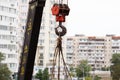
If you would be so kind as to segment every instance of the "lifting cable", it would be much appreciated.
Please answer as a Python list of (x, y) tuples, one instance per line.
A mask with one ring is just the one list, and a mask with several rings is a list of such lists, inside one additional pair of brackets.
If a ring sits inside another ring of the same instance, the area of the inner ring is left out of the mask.
[[(63, 0), (53, 0), (54, 3), (63, 4)], [(66, 0), (66, 4), (68, 5), (68, 0)]]
[(64, 70), (62, 71), (66, 73), (63, 73), (63, 75), (65, 79), (66, 80), (72, 80), (71, 76), (68, 69), (64, 59), (62, 48), (62, 36), (64, 36), (65, 35), (67, 31), (66, 26), (65, 28), (62, 24), (62, 22), (65, 22), (65, 16), (69, 15), (69, 12), (70, 10), (68, 6), (68, 0), (67, 0), (67, 4), (63, 4), (63, 0), (59, 0), (59, 3), (55, 3), (52, 8), (51, 11), (52, 9), (52, 15), (56, 16), (56, 22), (60, 22), (59, 23), (58, 27), (55, 28), (55, 32), (58, 37), (57, 39), (57, 43), (54, 54), (53, 61), (52, 76), (52, 80), (55, 79), (55, 69), (56, 71), (55, 66), (58, 66), (57, 72), (58, 70), (57, 76), (57, 80), (60, 80), (61, 70), (61, 60), (63, 63), (64, 68), (63, 66)]
[(66, 79), (70, 78), (70, 80), (71, 80), (71, 77), (68, 69), (64, 59), (62, 48), (62, 39), (60, 35), (60, 33), (57, 39), (57, 45), (55, 49), (53, 61), (52, 75), (52, 79), (56, 78), (55, 77), (55, 72), (54, 74), (55, 70), (55, 67), (57, 59), (58, 61), (58, 77), (57, 75), (58, 80), (60, 80), (60, 71), (61, 73), (60, 66), (61, 68), (60, 64), (61, 60), (62, 59), (64, 67), (63, 73), (64, 71), (65, 73), (65, 77)]

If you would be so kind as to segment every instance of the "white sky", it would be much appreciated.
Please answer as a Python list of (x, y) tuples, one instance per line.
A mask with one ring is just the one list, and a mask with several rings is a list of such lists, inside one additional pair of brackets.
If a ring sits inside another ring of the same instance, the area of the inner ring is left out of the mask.
[(120, 0), (68, 0), (69, 2), (70, 12), (69, 16), (66, 16), (67, 28), (67, 35), (72, 36), (76, 34), (83, 34), (87, 36), (105, 36), (107, 34), (113, 34), (120, 35)]

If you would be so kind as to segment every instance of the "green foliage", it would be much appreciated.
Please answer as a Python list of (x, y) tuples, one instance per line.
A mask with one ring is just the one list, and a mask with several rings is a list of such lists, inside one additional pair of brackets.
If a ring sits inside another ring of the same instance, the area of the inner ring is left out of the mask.
[(85, 60), (82, 60), (78, 66), (77, 65), (76, 71), (76, 75), (79, 79), (79, 77), (83, 77), (84, 75), (84, 77), (88, 75), (89, 75), (89, 71), (91, 70), (91, 66), (87, 64), (89, 63)]
[(111, 61), (113, 64), (120, 64), (120, 54), (113, 54)]
[(70, 74), (73, 78), (75, 75), (75, 69), (72, 67), (70, 67)]
[(100, 77), (96, 75), (94, 79), (95, 80), (101, 80), (101, 77)]
[(4, 57), (2, 53), (0, 51), (0, 64), (3, 59), (4, 61)]
[(95, 75), (94, 79), (93, 78), (93, 77), (88, 76), (90, 77), (85, 77), (85, 80), (96, 80), (101, 80), (101, 77), (100, 77), (96, 75)]
[(0, 66), (0, 80), (10, 80), (10, 77), (11, 73), (8, 68), (7, 65), (3, 64), (1, 65)]
[(104, 71), (109, 71), (110, 69), (110, 67), (102, 67), (101, 70)]
[(38, 72), (35, 76), (35, 78), (42, 80), (42, 70), (40, 68)]
[(120, 78), (120, 54), (113, 54), (111, 61), (113, 65), (111, 65), (111, 70), (112, 80), (119, 80)]
[(35, 78), (39, 79), (40, 80), (49, 80), (49, 75), (48, 68), (45, 68), (42, 72), (41, 68), (35, 76)]
[(85, 80), (92, 80), (92, 77), (85, 77)]
[(45, 68), (43, 72), (43, 80), (49, 80), (49, 75), (48, 68)]
[(79, 77), (83, 77), (84, 72), (83, 72), (81, 68), (80, 70), (78, 66), (76, 69), (76, 76)]
[(2, 53), (0, 51), (0, 80), (11, 80), (10, 77), (11, 73), (6, 64), (1, 63), (2, 60), (4, 60), (4, 57)]

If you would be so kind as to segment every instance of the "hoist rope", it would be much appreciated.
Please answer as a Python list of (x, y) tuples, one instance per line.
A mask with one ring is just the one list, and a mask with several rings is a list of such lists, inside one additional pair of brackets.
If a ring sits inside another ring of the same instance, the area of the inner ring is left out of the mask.
[[(54, 76), (55, 72), (54, 74), (55, 68), (57, 57), (58, 55), (58, 80), (60, 80), (60, 64), (61, 60), (60, 59), (62, 59), (64, 67), (64, 71), (66, 75), (67, 78), (67, 80), (69, 75), (71, 80), (71, 77), (69, 71), (65, 62), (62, 50), (62, 38), (59, 36), (57, 39), (57, 45), (55, 49), (53, 61), (53, 65), (52, 74), (52, 79), (54, 79)], [(61, 58), (61, 57), (62, 57), (63, 58)]]
[[(53, 0), (54, 3), (63, 4), (63, 0)], [(65, 1), (68, 6), (68, 0)]]

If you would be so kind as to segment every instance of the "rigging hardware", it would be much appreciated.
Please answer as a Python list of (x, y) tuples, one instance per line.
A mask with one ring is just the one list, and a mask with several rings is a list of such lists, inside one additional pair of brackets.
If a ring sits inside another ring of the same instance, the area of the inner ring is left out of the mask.
[[(65, 74), (64, 79), (71, 80), (72, 80), (68, 69), (64, 59), (62, 47), (62, 36), (64, 36), (65, 35), (67, 31), (66, 26), (65, 28), (62, 24), (62, 22), (65, 22), (65, 16), (68, 16), (69, 14), (70, 8), (69, 10), (68, 4), (63, 4), (61, 3), (59, 4), (55, 3), (51, 9), (52, 11), (52, 16), (53, 14), (56, 18), (56, 22), (60, 22), (59, 23), (58, 27), (55, 28), (55, 32), (58, 37), (57, 39), (57, 43), (54, 54), (53, 61), (52, 77), (53, 80), (55, 77), (55, 72), (54, 74), (55, 70), (56, 63), (58, 60), (58, 66), (57, 64), (58, 68), (58, 72), (57, 79), (60, 80), (61, 65), (61, 58), (63, 63), (64, 68), (63, 72), (65, 72)], [(60, 0), (58, 1), (60, 2)]]

